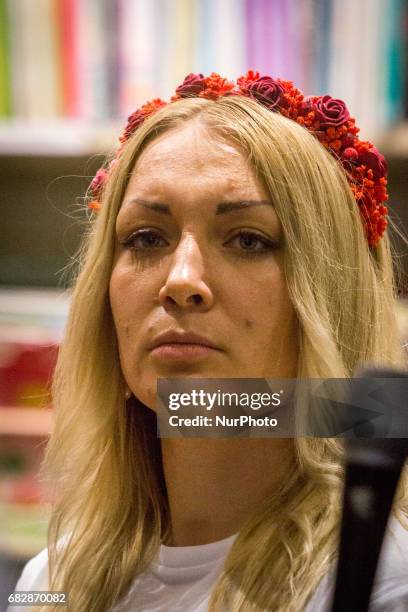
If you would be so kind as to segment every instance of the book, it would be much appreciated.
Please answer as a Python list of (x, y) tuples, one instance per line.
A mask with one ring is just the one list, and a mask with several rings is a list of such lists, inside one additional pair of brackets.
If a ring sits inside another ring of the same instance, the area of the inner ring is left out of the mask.
[(20, 114), (30, 120), (35, 120), (47, 117), (55, 117), (61, 114), (61, 95), (60, 74), (58, 67), (57, 26), (56, 22), (55, 5), (53, 0), (38, 0), (34, 3), (30, 0), (9, 0), (8, 7), (10, 15), (11, 47), (11, 62), (13, 77), (13, 105), (16, 110), (16, 114)]
[(160, 71), (158, 65), (165, 66), (170, 70), (166, 63), (167, 55), (165, 38), (158, 28), (159, 20), (163, 20), (163, 27), (167, 24), (166, 17), (160, 3), (147, 0), (118, 0), (118, 30), (119, 66), (118, 103), (119, 111), (122, 116), (128, 116), (138, 108), (143, 103), (155, 97), (163, 96), (167, 83), (160, 80), (164, 75)]
[(61, 81), (63, 114), (68, 117), (77, 117), (80, 115), (79, 98), (79, 71), (78, 24), (78, 0), (60, 0), (57, 4), (57, 25), (59, 37), (59, 49), (61, 73), (62, 76)]
[(7, 5), (6, 0), (0, 0), (0, 117), (6, 117), (11, 115), (11, 94), (10, 71), (10, 59), (9, 36), (9, 23)]

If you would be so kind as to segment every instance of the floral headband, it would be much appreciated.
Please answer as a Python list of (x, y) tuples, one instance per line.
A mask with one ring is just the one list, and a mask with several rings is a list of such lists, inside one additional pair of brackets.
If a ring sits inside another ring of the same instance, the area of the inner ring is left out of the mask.
[[(387, 220), (388, 208), (382, 203), (388, 200), (387, 189), (387, 163), (384, 157), (371, 142), (360, 140), (357, 135), (359, 131), (344, 102), (328, 95), (307, 97), (290, 82), (265, 76), (261, 77), (257, 71), (249, 70), (245, 75), (238, 78), (235, 83), (213, 72), (208, 78), (200, 73), (187, 75), (182, 84), (177, 87), (175, 95), (171, 97), (170, 103), (186, 97), (196, 97), (214, 100), (226, 96), (238, 95), (252, 98), (273, 112), (277, 112), (295, 121), (310, 131), (335, 158), (342, 164), (360, 211), (369, 247), (376, 247), (388, 224)], [(107, 168), (99, 169), (90, 186), (91, 201), (88, 206), (92, 210), (96, 211), (100, 209), (100, 197), (112, 169), (116, 164), (126, 143), (145, 119), (168, 103), (158, 98), (145, 104), (129, 116), (127, 125), (119, 139), (121, 145)]]

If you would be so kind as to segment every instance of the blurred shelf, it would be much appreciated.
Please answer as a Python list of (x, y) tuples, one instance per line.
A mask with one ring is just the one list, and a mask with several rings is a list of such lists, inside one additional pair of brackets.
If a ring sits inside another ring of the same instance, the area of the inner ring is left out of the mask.
[[(117, 148), (119, 144), (118, 137), (125, 124), (125, 120), (109, 120), (105, 122), (96, 122), (64, 118), (33, 122), (15, 118), (7, 120), (0, 120), (0, 156), (53, 156), (68, 157), (85, 156), (101, 154), (105, 155)], [(377, 137), (372, 137), (382, 153), (387, 156), (408, 158), (408, 119), (396, 125)]]
[(36, 436), (48, 436), (52, 432), (53, 422), (53, 413), (51, 408), (44, 409), (17, 407), (0, 407), (0, 435)]
[(116, 149), (118, 145), (118, 136), (123, 125), (113, 121), (98, 123), (94, 123), (81, 120), (71, 120), (63, 119), (44, 122), (28, 122), (16, 119), (0, 121), (0, 155), (15, 156), (79, 156), (99, 154), (105, 155), (111, 151)]
[(23, 342), (56, 343), (60, 342), (68, 314), (71, 292), (70, 290), (17, 287), (2, 286), (0, 290), (0, 342)]
[(408, 119), (396, 125), (384, 134), (378, 141), (378, 148), (386, 157), (403, 158), (408, 158)]
[(0, 553), (12, 558), (27, 560), (34, 556), (44, 548), (46, 547), (46, 538), (49, 512), (46, 504), (22, 504), (6, 503), (0, 501)]

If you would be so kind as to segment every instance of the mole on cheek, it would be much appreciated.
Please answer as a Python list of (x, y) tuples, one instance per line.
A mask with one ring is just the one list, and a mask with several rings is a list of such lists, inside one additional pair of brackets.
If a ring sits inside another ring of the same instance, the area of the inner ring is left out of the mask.
[(245, 319), (245, 326), (248, 328), (252, 328), (254, 324), (254, 321), (249, 319)]

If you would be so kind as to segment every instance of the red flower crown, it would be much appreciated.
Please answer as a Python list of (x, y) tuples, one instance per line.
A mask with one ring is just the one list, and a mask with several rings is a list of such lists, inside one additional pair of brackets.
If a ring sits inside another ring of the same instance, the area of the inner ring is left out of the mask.
[[(387, 163), (384, 157), (371, 142), (358, 140), (359, 131), (344, 102), (328, 95), (307, 97), (290, 82), (265, 76), (261, 77), (258, 72), (250, 70), (243, 76), (239, 77), (235, 83), (213, 72), (208, 78), (201, 74), (188, 74), (182, 84), (177, 87), (175, 95), (171, 97), (170, 102), (189, 97), (197, 97), (215, 100), (223, 96), (240, 95), (254, 99), (270, 110), (281, 114), (295, 121), (310, 131), (322, 144), (342, 164), (360, 211), (369, 246), (376, 247), (388, 224), (387, 220), (388, 208), (382, 203), (388, 200), (387, 189)], [(157, 98), (145, 104), (129, 116), (127, 125), (119, 139), (121, 145), (107, 169), (99, 169), (90, 186), (91, 201), (88, 206), (93, 210), (99, 210), (101, 193), (112, 169), (120, 156), (124, 146), (145, 118), (169, 103)]]

